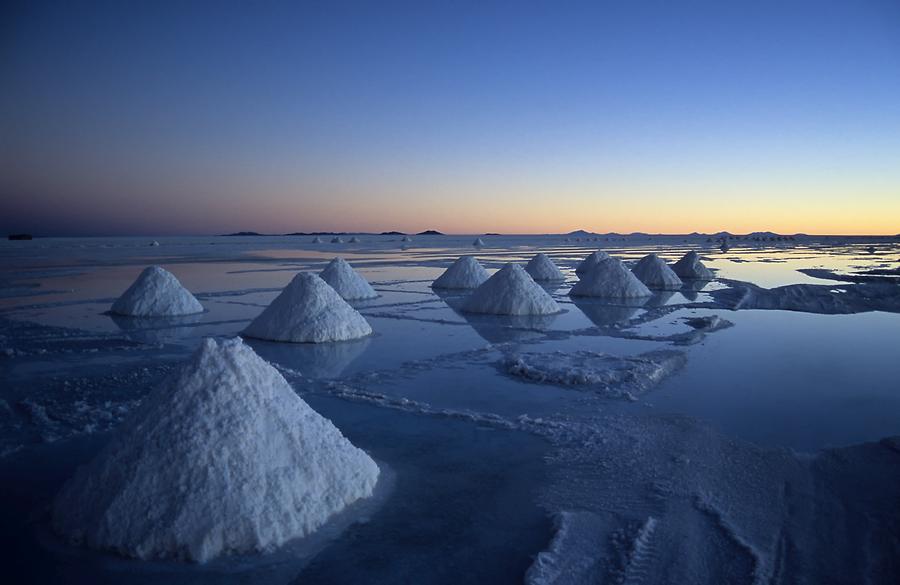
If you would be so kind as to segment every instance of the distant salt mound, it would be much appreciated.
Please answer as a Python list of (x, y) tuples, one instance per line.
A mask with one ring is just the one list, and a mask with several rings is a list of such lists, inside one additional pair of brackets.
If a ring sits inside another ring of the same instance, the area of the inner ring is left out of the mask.
[(723, 241), (721, 245), (720, 244), (720, 249), (722, 252), (726, 252), (730, 250), (730, 247), (728, 243), (724, 241)]
[(168, 317), (192, 314), (203, 312), (203, 307), (199, 302), (178, 280), (173, 274), (158, 266), (150, 266), (143, 271), (134, 282), (115, 302), (111, 308), (111, 312), (120, 315), (144, 317)]
[(483, 240), (480, 237), (475, 239), (472, 245), (476, 247), (481, 247), (485, 245)]
[(364, 278), (356, 272), (344, 259), (337, 257), (332, 260), (320, 274), (321, 278), (330, 285), (346, 300), (361, 300), (374, 298), (379, 295)]
[(323, 243), (322, 239), (320, 237), (316, 236), (317, 237), (314, 237), (311, 243), (315, 244), (319, 244)]
[(349, 243), (359, 243), (360, 241), (358, 237), (354, 236), (349, 240)]
[(474, 257), (470, 256), (462, 256), (455, 261), (447, 270), (432, 283), (432, 288), (447, 289), (470, 289), (477, 288), (488, 279), (488, 275), (486, 271)]
[(352, 307), (330, 286), (318, 276), (306, 273), (299, 273), (258, 317), (241, 333), (249, 337), (273, 341), (300, 343), (315, 343), (350, 340), (366, 336), (372, 333), (371, 327), (362, 315)]
[(649, 254), (641, 259), (632, 269), (633, 274), (650, 289), (667, 290), (679, 290), (684, 284), (674, 271), (669, 267), (667, 263), (655, 254)]
[(403, 242), (412, 242), (412, 238), (408, 236), (404, 236), (401, 240)]
[(684, 280), (712, 280), (714, 276), (711, 270), (706, 267), (702, 262), (698, 253), (694, 251), (690, 251), (671, 267), (675, 274)]
[(335, 243), (338, 244), (343, 243), (343, 242), (342, 238), (336, 236), (332, 238), (331, 243)]
[(651, 291), (630, 271), (624, 265), (620, 260), (613, 258), (608, 258), (595, 265), (591, 271), (584, 275), (580, 281), (574, 285), (569, 296), (619, 298), (634, 298), (647, 297), (652, 295)]
[(76, 542), (141, 559), (166, 558), (204, 562), (222, 554), (264, 552), (312, 532), (352, 502), (371, 495), (379, 477), (379, 467), (366, 453), (352, 445), (330, 421), (315, 412), (294, 392), (282, 375), (237, 338), (219, 342), (207, 338), (192, 359), (152, 392), (91, 463), (80, 468), (64, 486), (53, 503), (53, 524), (58, 532)]
[(609, 254), (603, 251), (595, 251), (585, 258), (578, 266), (575, 271), (578, 276), (588, 273), (595, 265), (604, 260), (610, 258)]
[(525, 270), (534, 280), (539, 282), (564, 280), (564, 275), (551, 259), (543, 253), (538, 253), (526, 265)]
[(542, 315), (558, 313), (562, 310), (549, 294), (535, 282), (521, 266), (509, 263), (503, 267), (475, 290), (462, 306), (463, 311), (471, 313), (482, 313), (504, 315)]
[(152, 247), (156, 247), (160, 246), (160, 243), (158, 241), (154, 240), (148, 245)]

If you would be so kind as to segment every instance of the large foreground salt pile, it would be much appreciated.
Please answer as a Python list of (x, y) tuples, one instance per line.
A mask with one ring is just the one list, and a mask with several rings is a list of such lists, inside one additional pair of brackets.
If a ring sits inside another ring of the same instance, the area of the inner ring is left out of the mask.
[(587, 274), (596, 264), (611, 257), (606, 252), (598, 250), (592, 253), (583, 260), (577, 267), (575, 271), (577, 275)]
[(573, 296), (620, 298), (635, 298), (651, 296), (651, 291), (630, 271), (624, 265), (621, 261), (615, 258), (608, 258), (597, 264), (575, 284), (569, 294)]
[(470, 289), (478, 287), (488, 279), (488, 275), (486, 271), (474, 257), (470, 256), (462, 256), (455, 261), (451, 266), (432, 283), (432, 287), (436, 288), (453, 289)]
[(632, 269), (632, 273), (650, 289), (669, 290), (678, 290), (683, 286), (683, 282), (664, 260), (655, 254), (649, 254), (641, 259)]
[(694, 251), (689, 251), (677, 262), (671, 267), (676, 275), (685, 280), (712, 280), (714, 276), (711, 270), (704, 265), (701, 261), (698, 253)]
[(166, 317), (193, 314), (203, 312), (203, 307), (199, 302), (178, 280), (173, 274), (158, 266), (150, 266), (143, 271), (134, 282), (115, 302), (110, 309), (112, 313), (129, 316), (152, 317)]
[(136, 558), (172, 558), (203, 562), (225, 553), (266, 552), (294, 538), (306, 536), (352, 502), (371, 495), (380, 471), (368, 454), (352, 445), (333, 424), (310, 408), (292, 389), (281, 374), (238, 339), (217, 342), (207, 338), (189, 362), (152, 392), (92, 462), (81, 468), (64, 486), (53, 504), (53, 523), (58, 532), (77, 542)]
[(527, 264), (525, 268), (526, 272), (536, 281), (555, 281), (564, 280), (564, 275), (551, 259), (543, 253), (537, 253)]
[(374, 298), (378, 295), (368, 282), (351, 267), (344, 259), (337, 257), (332, 260), (320, 274), (321, 278), (330, 285), (346, 300), (361, 300)]
[(483, 313), (505, 315), (543, 315), (561, 312), (561, 308), (545, 290), (541, 288), (520, 265), (509, 263), (502, 268), (475, 290), (462, 306), (463, 311), (473, 313)]
[(349, 340), (366, 336), (372, 333), (372, 329), (362, 315), (352, 307), (330, 286), (315, 274), (299, 273), (258, 317), (254, 319), (242, 334), (249, 337), (275, 341), (302, 343), (309, 342), (314, 343)]

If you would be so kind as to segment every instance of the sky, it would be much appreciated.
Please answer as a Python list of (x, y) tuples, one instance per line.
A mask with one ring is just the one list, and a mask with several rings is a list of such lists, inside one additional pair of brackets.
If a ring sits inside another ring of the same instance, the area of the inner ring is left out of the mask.
[(479, 1), (349, 2), (134, 2), (30, 2), (5, 2), (0, 10), (0, 231), (55, 235), (198, 235), (233, 232), (439, 230), (449, 233), (560, 233), (572, 230), (668, 233), (770, 230), (783, 233), (892, 234), (900, 233), (900, 2), (871, 0), (500, 2)]

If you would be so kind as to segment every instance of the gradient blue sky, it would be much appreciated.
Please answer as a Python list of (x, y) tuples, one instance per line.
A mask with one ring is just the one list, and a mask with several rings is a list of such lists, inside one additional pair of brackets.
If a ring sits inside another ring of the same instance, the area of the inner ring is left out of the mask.
[(900, 4), (896, 1), (784, 1), (621, 2), (320, 2), (25, 2), (4, 5), (0, 24), (0, 230), (55, 234), (203, 234), (242, 230), (262, 231), (436, 229), (451, 232), (558, 232), (571, 230), (675, 232), (766, 229), (820, 233), (900, 233)]

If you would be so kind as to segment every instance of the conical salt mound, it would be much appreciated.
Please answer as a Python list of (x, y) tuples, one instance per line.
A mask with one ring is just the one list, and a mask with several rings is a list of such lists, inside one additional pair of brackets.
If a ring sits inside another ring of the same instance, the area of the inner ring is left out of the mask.
[(331, 243), (343, 243), (343, 241), (340, 237), (336, 236), (332, 238)]
[(603, 260), (607, 259), (610, 257), (606, 252), (598, 250), (592, 253), (583, 260), (578, 266), (575, 271), (577, 275), (587, 274), (594, 266)]
[(320, 277), (339, 293), (344, 300), (360, 300), (374, 298), (378, 295), (368, 282), (351, 267), (343, 258), (335, 257), (320, 274)]
[(349, 240), (349, 243), (359, 243), (360, 241), (358, 237), (354, 236)]
[(655, 254), (649, 254), (640, 260), (632, 269), (632, 273), (650, 289), (665, 290), (679, 290), (684, 284), (674, 271), (669, 267), (667, 263)]
[(112, 313), (129, 316), (150, 317), (167, 317), (199, 313), (204, 311), (203, 307), (199, 302), (178, 280), (173, 274), (158, 266), (150, 266), (143, 271), (134, 282), (115, 302), (110, 309)]
[(265, 340), (300, 343), (315, 343), (349, 340), (367, 336), (373, 331), (363, 316), (346, 302), (335, 290), (316, 275), (300, 272), (282, 291), (263, 312), (252, 321), (241, 335)]
[(432, 287), (436, 288), (451, 289), (472, 289), (478, 287), (488, 279), (488, 275), (486, 271), (474, 257), (470, 256), (462, 256), (455, 261), (447, 270), (432, 283)]
[(673, 271), (683, 280), (712, 280), (714, 276), (711, 270), (706, 267), (701, 261), (698, 253), (694, 251), (690, 251), (672, 266)]
[(316, 236), (312, 241), (313, 244), (320, 244), (322, 243), (322, 239), (320, 237)]
[(483, 313), (505, 315), (543, 315), (561, 312), (561, 308), (549, 294), (535, 282), (521, 266), (509, 263), (502, 268), (475, 290), (462, 306), (463, 311), (473, 313)]
[(575, 284), (570, 292), (570, 296), (619, 298), (633, 298), (648, 297), (652, 295), (651, 291), (630, 271), (624, 265), (619, 259), (609, 258), (596, 264), (592, 270), (583, 276), (579, 282)]
[(543, 253), (537, 253), (528, 263), (525, 268), (526, 272), (536, 281), (555, 281), (564, 280), (564, 275), (552, 260)]
[(475, 239), (472, 245), (476, 247), (481, 247), (485, 245), (483, 240), (480, 237)]
[(412, 238), (408, 236), (404, 236), (401, 241), (404, 242), (412, 242)]
[(251, 553), (269, 551), (291, 539), (307, 535), (352, 502), (371, 495), (380, 473), (377, 465), (366, 453), (352, 445), (331, 422), (314, 411), (293, 391), (282, 375), (237, 338), (220, 342), (207, 338), (192, 359), (152, 392), (99, 454), (64, 485), (53, 504), (53, 523), (58, 532), (77, 542), (141, 559), (170, 558), (204, 562), (224, 553)]

